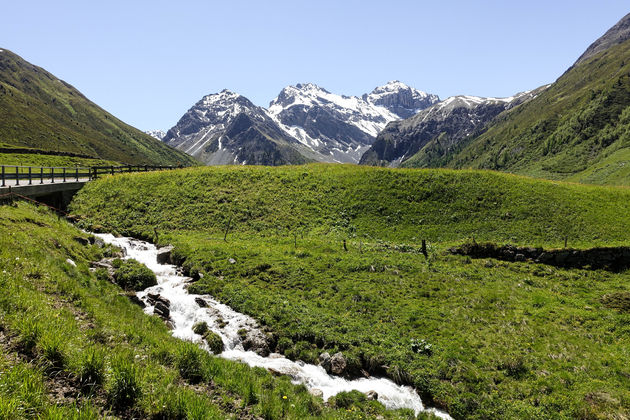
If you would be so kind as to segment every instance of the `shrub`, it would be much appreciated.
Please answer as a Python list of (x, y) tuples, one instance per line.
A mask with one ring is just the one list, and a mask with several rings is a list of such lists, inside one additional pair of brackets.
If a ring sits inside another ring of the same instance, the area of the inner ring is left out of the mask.
[(278, 340), (278, 343), (276, 349), (278, 353), (283, 353), (288, 349), (293, 347), (293, 342), (290, 338), (286, 337), (283, 337)]
[(181, 377), (187, 380), (191, 383), (195, 384), (200, 382), (204, 379), (202, 362), (203, 358), (202, 350), (198, 348), (195, 344), (187, 342), (180, 347), (176, 362), (176, 366), (179, 371)]
[(208, 331), (208, 326), (206, 322), (199, 322), (194, 324), (192, 329), (195, 334), (201, 335), (205, 335)]
[(117, 284), (126, 290), (140, 291), (157, 284), (157, 280), (155, 275), (152, 271), (142, 264), (135, 260), (131, 259), (127, 260), (114, 260), (114, 264), (117, 261), (121, 261), (114, 273), (114, 278)]
[(211, 351), (215, 354), (220, 354), (224, 349), (224, 345), (221, 337), (217, 334), (211, 331), (207, 331), (204, 335), (204, 339), (205, 339)]
[(112, 375), (110, 385), (108, 392), (108, 401), (113, 408), (118, 410), (133, 406), (140, 397), (142, 393), (141, 387), (137, 378), (137, 370), (133, 363), (124, 358), (115, 359), (112, 366)]
[(348, 409), (353, 406), (357, 405), (366, 401), (366, 397), (365, 394), (355, 390), (347, 392), (341, 392), (337, 394), (334, 399), (333, 405), (339, 408), (344, 408)]

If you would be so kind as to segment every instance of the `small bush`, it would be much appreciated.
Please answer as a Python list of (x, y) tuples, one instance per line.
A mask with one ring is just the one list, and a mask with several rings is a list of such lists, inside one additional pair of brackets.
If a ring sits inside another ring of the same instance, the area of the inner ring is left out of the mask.
[(208, 332), (208, 326), (206, 322), (199, 322), (194, 324), (192, 329), (195, 334), (202, 335), (202, 336)]
[(108, 400), (110, 404), (114, 409), (118, 410), (133, 406), (140, 397), (142, 393), (141, 387), (137, 378), (137, 369), (130, 361), (124, 358), (115, 359), (112, 366), (112, 375), (110, 385), (108, 392)]
[(181, 377), (187, 380), (191, 383), (195, 384), (200, 382), (204, 379), (202, 362), (203, 358), (202, 350), (192, 343), (184, 343), (181, 347), (178, 354), (176, 362), (176, 366), (179, 371)]
[[(142, 264), (135, 260), (130, 259), (128, 260), (114, 260), (114, 263), (121, 261), (114, 274), (114, 278), (117, 284), (126, 290), (140, 291), (157, 284), (157, 280), (155, 275), (152, 271)], [(115, 263), (113, 267), (117, 267)]]
[(290, 338), (286, 337), (283, 337), (278, 340), (278, 343), (276, 349), (278, 353), (283, 353), (288, 349), (293, 347), (293, 342)]
[(348, 409), (354, 406), (362, 403), (367, 400), (366, 395), (358, 391), (354, 390), (347, 392), (341, 392), (337, 394), (334, 398), (333, 405), (339, 408), (343, 408)]
[(215, 354), (220, 354), (224, 349), (224, 345), (221, 337), (217, 334), (211, 331), (207, 331), (204, 335), (204, 338), (209, 346), (211, 351)]

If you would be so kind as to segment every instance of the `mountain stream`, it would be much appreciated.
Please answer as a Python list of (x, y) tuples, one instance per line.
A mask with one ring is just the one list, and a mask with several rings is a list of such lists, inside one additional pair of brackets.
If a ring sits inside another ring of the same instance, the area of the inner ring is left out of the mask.
[[(357, 390), (361, 392), (376, 391), (380, 402), (389, 409), (410, 408), (417, 414), (422, 411), (428, 411), (441, 418), (452, 419), (449, 415), (433, 408), (425, 408), (420, 397), (412, 387), (398, 385), (389, 379), (372, 377), (349, 380), (329, 374), (322, 367), (298, 361), (294, 362), (274, 352), (265, 358), (252, 351), (244, 351), (238, 331), (244, 328), (250, 330), (258, 328), (258, 324), (253, 318), (235, 311), (208, 295), (196, 295), (187, 293), (185, 286), (191, 279), (179, 273), (175, 265), (157, 263), (158, 249), (150, 243), (127, 237), (115, 237), (110, 234), (95, 234), (105, 242), (115, 245), (125, 250), (125, 259), (134, 259), (144, 264), (156, 274), (158, 284), (136, 294), (146, 304), (145, 313), (153, 315), (154, 309), (147, 298), (147, 294), (158, 294), (170, 301), (170, 318), (173, 327), (172, 333), (175, 337), (197, 343), (208, 351), (208, 348), (201, 336), (193, 332), (193, 325), (204, 320), (211, 330), (221, 337), (225, 350), (217, 356), (227, 359), (242, 362), (252, 366), (263, 367), (287, 375), (297, 384), (303, 384), (310, 390), (320, 390), (325, 400), (342, 391)], [(199, 298), (206, 302), (207, 308), (198, 305)]]

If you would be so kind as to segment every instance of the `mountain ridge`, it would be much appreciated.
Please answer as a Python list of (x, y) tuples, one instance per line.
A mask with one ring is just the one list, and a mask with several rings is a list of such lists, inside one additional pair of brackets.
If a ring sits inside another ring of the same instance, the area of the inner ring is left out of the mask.
[(58, 78), (44, 69), (30, 63), (8, 49), (2, 48), (0, 55), (0, 135), (0, 147), (28, 148), (73, 153), (100, 159), (132, 164), (154, 164), (185, 165), (196, 164), (195, 160), (165, 145), (139, 130), (125, 123), (92, 102), (70, 84)]

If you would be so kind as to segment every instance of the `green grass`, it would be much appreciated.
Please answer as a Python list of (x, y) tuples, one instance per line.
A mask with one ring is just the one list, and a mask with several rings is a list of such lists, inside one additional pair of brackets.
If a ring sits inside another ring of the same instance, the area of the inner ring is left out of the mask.
[[(304, 388), (293, 385), (287, 377), (277, 378), (265, 371), (215, 357), (173, 337), (160, 318), (146, 315), (126, 297), (122, 289), (104, 279), (100, 279), (89, 270), (89, 262), (100, 259), (109, 249), (82, 245), (75, 238), (87, 235), (45, 209), (21, 203), (14, 206), (0, 206), (0, 379), (0, 417), (11, 419), (41, 419), (146, 418), (223, 419), (265, 415), (269, 418), (365, 418), (367, 412), (375, 412), (372, 404), (360, 405), (357, 414), (325, 406), (321, 400), (310, 395)], [(387, 418), (406, 418), (405, 412), (388, 412), (378, 405), (376, 412)]]
[(13, 153), (0, 153), (0, 164), (7, 165), (45, 167), (70, 167), (113, 166), (119, 166), (119, 162), (97, 159), (91, 159), (75, 157), (35, 154)]
[[(83, 218), (83, 226), (154, 239), (156, 226), (159, 244), (174, 243), (174, 255), (189, 270), (202, 272), (205, 277), (190, 287), (191, 292), (211, 294), (237, 310), (249, 314), (273, 331), (277, 340), (276, 350), (294, 359), (314, 362), (322, 351), (345, 353), (351, 373), (359, 374), (362, 369), (414, 385), (426, 401), (448, 410), (455, 418), (621, 418), (630, 415), (629, 314), (623, 310), (630, 273), (560, 269), (528, 263), (511, 263), (446, 255), (446, 247), (472, 237), (481, 240), (561, 248), (565, 234), (571, 246), (628, 245), (630, 189), (551, 182), (483, 171), (401, 170), (328, 165), (311, 165), (302, 167), (261, 168), (219, 167), (110, 177), (86, 186), (74, 200), (72, 210)], [(420, 239), (429, 240), (428, 259), (421, 254)], [(357, 403), (352, 395), (340, 398), (344, 406)], [(222, 240), (229, 222), (227, 241)]]
[(176, 150), (119, 120), (90, 101), (72, 86), (58, 79), (48, 72), (25, 61), (5, 48), (0, 55), (0, 140), (0, 146), (25, 147), (53, 151), (71, 152), (94, 157), (100, 159), (130, 164), (181, 165), (185, 166), (197, 164), (196, 160), (182, 152)]

